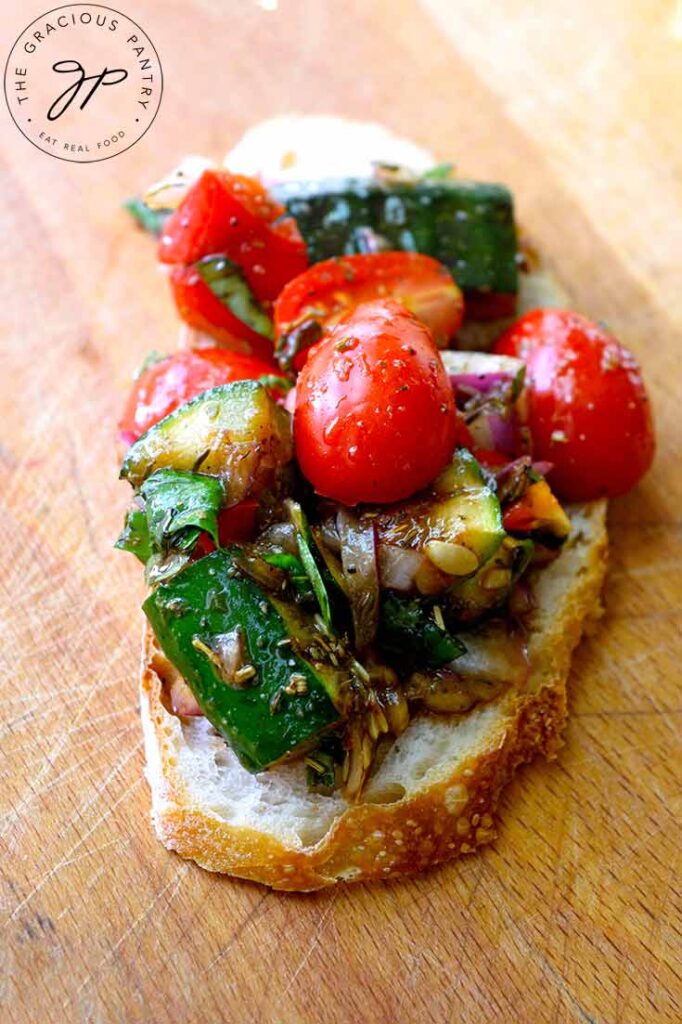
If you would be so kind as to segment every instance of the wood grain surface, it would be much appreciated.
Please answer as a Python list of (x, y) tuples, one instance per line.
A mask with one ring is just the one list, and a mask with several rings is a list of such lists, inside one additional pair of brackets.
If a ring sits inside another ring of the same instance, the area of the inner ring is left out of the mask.
[[(682, 12), (663, 0), (457, 2), (281, 0), (276, 12), (249, 0), (138, 0), (124, 8), (153, 38), (165, 69), (165, 94), (157, 121), (139, 145), (114, 160), (92, 165), (63, 164), (33, 149), (2, 116), (0, 474), (2, 538), (0, 837), (2, 900), (0, 1018), (14, 1022), (332, 1022), (678, 1022), (681, 1018), (679, 873), (682, 544), (680, 430)], [(177, 331), (165, 285), (155, 270), (151, 245), (120, 213), (119, 202), (190, 150), (219, 156), (251, 121), (289, 110), (374, 117), (454, 160), (466, 174), (507, 181), (516, 193), (520, 217), (572, 294), (576, 308), (606, 321), (642, 357), (653, 396), (661, 445), (654, 470), (637, 491), (611, 507), (612, 562), (603, 625), (578, 653), (571, 683), (572, 716), (560, 760), (523, 769), (504, 797), (499, 839), (481, 854), (408, 881), (295, 896), (211, 876), (165, 852), (151, 834), (136, 700), (142, 582), (133, 559), (111, 551), (128, 495), (116, 479), (113, 425), (131, 374), (147, 349), (172, 349)], [(48, 3), (3, 4), (0, 37), (6, 52), (19, 31)]]

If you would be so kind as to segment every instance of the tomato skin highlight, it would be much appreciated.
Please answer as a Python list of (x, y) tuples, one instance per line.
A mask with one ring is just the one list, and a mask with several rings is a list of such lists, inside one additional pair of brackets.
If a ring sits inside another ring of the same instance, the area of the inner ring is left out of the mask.
[(175, 266), (171, 270), (169, 279), (176, 307), (182, 320), (192, 327), (208, 334), (226, 348), (239, 353), (252, 355), (265, 359), (272, 359), (273, 346), (270, 340), (257, 332), (233, 314), (226, 304), (215, 295), (194, 266)]
[(650, 466), (654, 456), (655, 442), (651, 408), (638, 363), (633, 355), (602, 327), (572, 311), (557, 309), (539, 309), (526, 314), (508, 329), (496, 343), (495, 352), (519, 357), (526, 362), (529, 403), (529, 425), (533, 441), (533, 458), (553, 463), (548, 479), (553, 489), (566, 500), (581, 501), (621, 495), (633, 488)]
[(272, 200), (259, 182), (241, 175), (234, 175), (222, 170), (206, 170), (189, 190), (181, 203), (165, 223), (158, 247), (158, 257), (161, 263), (191, 265), (207, 255), (223, 254), (240, 266), (251, 289), (258, 300), (264, 303), (273, 302), (287, 282), (307, 268), (306, 247), (294, 221), (283, 216), (284, 208)]
[[(446, 267), (431, 257), (417, 253), (397, 252), (381, 252), (337, 257), (317, 263), (287, 284), (276, 301), (274, 315), (278, 351), (286, 356), (292, 334), (304, 324), (318, 323), (320, 328), (329, 329), (354, 307), (363, 302), (390, 297), (398, 300), (430, 329), (438, 347), (445, 347), (462, 323), (464, 312), (463, 296)], [(292, 365), (299, 370), (307, 357), (307, 350), (303, 348), (296, 351)]]
[(122, 439), (128, 445), (180, 405), (204, 391), (222, 384), (244, 379), (254, 379), (280, 371), (273, 363), (218, 347), (180, 351), (155, 363), (142, 372), (131, 388), (119, 425)]
[(390, 502), (409, 497), (436, 477), (450, 459), (455, 445), (456, 415), (452, 388), (428, 329), (394, 299), (362, 304), (348, 314), (312, 349), (297, 382), (294, 427), (295, 450), (301, 470), (319, 494), (348, 505), (364, 502)]

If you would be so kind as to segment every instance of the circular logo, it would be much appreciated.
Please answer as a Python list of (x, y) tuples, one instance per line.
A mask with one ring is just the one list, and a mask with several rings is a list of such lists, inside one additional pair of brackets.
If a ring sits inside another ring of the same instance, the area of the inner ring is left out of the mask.
[(85, 163), (108, 159), (126, 151), (142, 137), (155, 119), (162, 98), (163, 78), (159, 57), (151, 41), (141, 27), (125, 15), (103, 5), (83, 3), (58, 7), (35, 19), (21, 34), (12, 48), (5, 67), (4, 88), (8, 108), (17, 127), (34, 146), (56, 158)]

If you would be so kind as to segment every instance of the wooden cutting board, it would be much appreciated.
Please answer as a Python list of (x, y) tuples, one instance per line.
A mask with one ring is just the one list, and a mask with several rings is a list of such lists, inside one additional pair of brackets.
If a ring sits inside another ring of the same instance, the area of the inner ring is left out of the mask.
[[(219, 0), (139, 1), (125, 8), (151, 35), (164, 62), (165, 93), (158, 119), (141, 143), (115, 160), (89, 165), (62, 163), (33, 149), (3, 114), (1, 332), (2, 661), (0, 826), (2, 893), (0, 1016), (16, 1022), (464, 1022), (672, 1022), (681, 1020), (679, 887), (681, 583), (680, 362), (682, 193), (680, 187), (681, 25), (670, 2), (487, 3), (330, 2)], [(571, 683), (572, 717), (559, 761), (524, 768), (503, 798), (499, 839), (481, 854), (403, 882), (291, 896), (212, 876), (164, 851), (151, 833), (135, 692), (143, 587), (134, 560), (111, 550), (128, 496), (116, 479), (114, 425), (131, 373), (148, 349), (172, 349), (177, 328), (164, 281), (155, 270), (152, 245), (121, 213), (119, 203), (190, 150), (218, 157), (250, 122), (292, 110), (377, 118), (458, 163), (463, 173), (508, 182), (516, 193), (520, 218), (573, 295), (575, 307), (607, 322), (642, 358), (654, 400), (661, 446), (654, 470), (636, 492), (611, 507), (612, 557), (603, 625), (579, 650)], [(4, 48), (46, 4), (4, 5), (0, 23)]]

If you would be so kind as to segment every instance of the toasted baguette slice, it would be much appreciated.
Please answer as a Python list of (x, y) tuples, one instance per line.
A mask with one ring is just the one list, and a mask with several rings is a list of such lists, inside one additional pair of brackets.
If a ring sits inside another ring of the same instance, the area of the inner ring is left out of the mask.
[(287, 890), (312, 890), (344, 880), (376, 879), (419, 870), (475, 849), (495, 836), (494, 814), (500, 791), (518, 765), (539, 753), (555, 757), (566, 715), (566, 687), (572, 653), (590, 619), (598, 618), (607, 551), (605, 501), (569, 508), (573, 531), (557, 560), (529, 577), (536, 604), (530, 623), (529, 646), (530, 673), (523, 690), (512, 689), (466, 713), (454, 715), (423, 714), (413, 720), (370, 779), (359, 803), (349, 804), (338, 794), (327, 796), (308, 792), (303, 763), (286, 764), (254, 776), (248, 772), (204, 718), (181, 719), (168, 712), (162, 700), (163, 681), (175, 671), (160, 651), (150, 630), (145, 635), (141, 683), (141, 704), (154, 823), (159, 838), (170, 849), (212, 871), (223, 872)]

